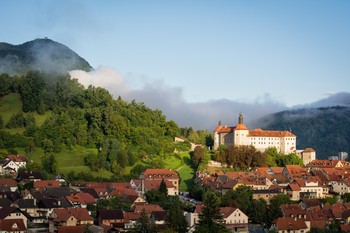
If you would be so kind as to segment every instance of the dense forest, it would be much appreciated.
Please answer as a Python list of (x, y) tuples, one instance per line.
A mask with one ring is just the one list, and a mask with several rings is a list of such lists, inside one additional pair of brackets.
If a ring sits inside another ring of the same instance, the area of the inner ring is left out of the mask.
[(290, 130), (297, 136), (297, 145), (298, 149), (303, 149), (310, 147), (317, 151), (317, 158), (322, 159), (327, 159), (329, 156), (336, 155), (340, 152), (344, 151), (346, 152), (350, 151), (350, 107), (344, 107), (336, 106), (334, 107), (329, 107), (310, 109), (303, 109), (279, 112), (279, 113), (272, 114), (260, 120), (259, 125), (260, 125), (267, 129)]
[[(85, 162), (93, 171), (102, 168), (117, 174), (121, 167), (132, 165), (138, 160), (145, 158), (150, 159), (152, 167), (162, 167), (162, 157), (173, 154), (176, 145), (181, 150), (187, 150), (191, 147), (188, 141), (174, 144), (174, 136), (180, 136), (187, 138), (196, 143), (206, 144), (210, 145), (211, 141), (207, 131), (196, 131), (191, 128), (181, 128), (172, 120), (167, 120), (160, 110), (152, 110), (143, 104), (135, 101), (127, 102), (120, 97), (114, 100), (107, 90), (91, 86), (86, 89), (75, 80), (67, 76), (53, 76), (37, 71), (30, 71), (26, 75), (13, 77), (6, 74), (0, 74), (0, 97), (15, 93), (20, 95), (22, 110), (18, 112), (14, 112), (6, 122), (3, 118), (3, 113), (0, 113), (0, 147), (10, 150), (16, 148), (25, 148), (29, 154), (35, 147), (43, 148), (49, 167), (45, 170), (53, 174), (56, 168), (52, 167), (54, 159), (53, 153), (61, 152), (62, 147), (69, 148), (80, 146), (87, 148), (97, 148), (99, 153), (92, 153), (85, 158)], [(39, 125), (33, 113), (45, 115), (45, 121)], [(21, 129), (25, 129), (19, 132), (9, 129)]]

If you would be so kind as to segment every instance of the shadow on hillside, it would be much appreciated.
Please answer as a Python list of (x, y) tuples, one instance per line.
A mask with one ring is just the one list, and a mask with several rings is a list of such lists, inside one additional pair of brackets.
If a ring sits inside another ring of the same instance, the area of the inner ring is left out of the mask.
[(192, 168), (194, 168), (194, 165), (191, 159), (187, 157), (183, 157), (183, 163), (191, 167)]

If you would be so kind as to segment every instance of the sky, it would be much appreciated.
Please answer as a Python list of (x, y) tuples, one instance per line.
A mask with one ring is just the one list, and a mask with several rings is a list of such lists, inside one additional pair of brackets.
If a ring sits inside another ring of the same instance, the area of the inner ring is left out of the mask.
[(325, 98), (337, 96), (338, 93), (347, 93), (350, 82), (350, 1), (297, 0), (289, 1), (235, 1), (177, 0), (169, 1), (103, 0), (2, 0), (1, 4), (0, 25), (0, 41), (15, 44), (20, 44), (34, 39), (47, 37), (67, 46), (87, 60), (96, 70), (90, 73), (72, 72), (82, 83), (105, 87), (116, 97), (120, 95), (127, 100), (135, 99), (153, 108), (159, 109), (182, 126), (193, 126), (197, 128), (214, 128), (219, 119), (228, 124), (236, 124), (239, 112), (243, 112), (247, 120), (252, 120), (272, 112), (319, 102)]

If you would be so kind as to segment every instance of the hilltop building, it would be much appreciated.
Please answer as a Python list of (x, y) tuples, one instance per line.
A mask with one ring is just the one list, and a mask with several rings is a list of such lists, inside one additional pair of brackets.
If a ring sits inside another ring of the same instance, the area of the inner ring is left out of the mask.
[(243, 122), (243, 117), (240, 113), (238, 119), (238, 125), (229, 127), (227, 126), (222, 126), (220, 121), (214, 132), (214, 150), (218, 148), (221, 145), (225, 145), (229, 146), (234, 145), (253, 145), (257, 149), (261, 151), (265, 151), (268, 147), (276, 147), (279, 152), (284, 154), (288, 154), (296, 151), (296, 136), (288, 131), (266, 130), (259, 129), (249, 130)]

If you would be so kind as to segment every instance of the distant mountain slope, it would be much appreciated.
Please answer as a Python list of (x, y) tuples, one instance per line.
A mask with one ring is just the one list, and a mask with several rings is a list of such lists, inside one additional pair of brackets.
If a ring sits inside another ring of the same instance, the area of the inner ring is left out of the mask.
[(13, 75), (23, 74), (30, 70), (39, 70), (52, 74), (64, 74), (71, 70), (76, 70), (76, 69), (88, 71), (92, 69), (89, 63), (65, 45), (59, 43), (46, 38), (44, 39), (38, 39), (24, 43), (20, 45), (13, 45), (6, 43), (0, 43), (0, 73), (6, 73)]
[(317, 151), (317, 157), (322, 159), (327, 158), (332, 155), (336, 155), (341, 151), (350, 152), (350, 107), (341, 107), (337, 107), (315, 108), (294, 110), (279, 112), (265, 117), (259, 120), (257, 124), (261, 126), (261, 128), (268, 129), (272, 129), (291, 130), (297, 137), (297, 145), (298, 149), (304, 149), (308, 147), (311, 147)]

